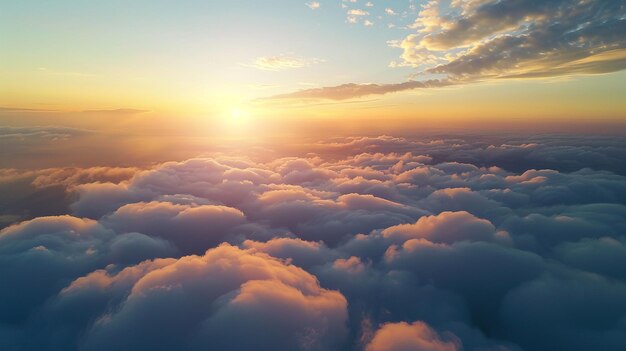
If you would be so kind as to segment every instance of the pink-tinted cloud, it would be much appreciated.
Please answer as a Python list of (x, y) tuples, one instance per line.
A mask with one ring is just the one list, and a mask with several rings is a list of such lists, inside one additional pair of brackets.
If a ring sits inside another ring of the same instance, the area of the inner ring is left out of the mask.
[(447, 335), (447, 338), (443, 338), (433, 329), (423, 322), (418, 321), (410, 324), (404, 322), (396, 323), (389, 323), (382, 326), (375, 334), (372, 340), (366, 347), (366, 351), (457, 351), (462, 349), (460, 341), (453, 335)]

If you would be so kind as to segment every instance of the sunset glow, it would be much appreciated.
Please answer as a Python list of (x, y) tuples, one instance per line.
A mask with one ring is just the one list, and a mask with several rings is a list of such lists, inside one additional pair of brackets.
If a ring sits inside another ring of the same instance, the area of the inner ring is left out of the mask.
[(626, 345), (626, 0), (231, 0), (139, 0), (76, 1), (0, 0), (0, 351), (247, 351), (624, 351)]

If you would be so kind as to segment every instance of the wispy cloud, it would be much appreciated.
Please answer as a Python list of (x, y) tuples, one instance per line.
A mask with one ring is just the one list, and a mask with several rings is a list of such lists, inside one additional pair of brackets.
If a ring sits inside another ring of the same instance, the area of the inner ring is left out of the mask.
[(264, 56), (258, 58), (249, 64), (242, 64), (247, 67), (251, 67), (263, 70), (273, 71), (277, 71), (301, 68), (324, 62), (324, 60), (316, 58), (305, 58), (294, 56), (279, 55), (275, 56)]
[(38, 126), (26, 127), (4, 126), (0, 126), (0, 139), (15, 139), (24, 141), (25, 140), (64, 140), (76, 136), (92, 133), (92, 131), (84, 129), (62, 126)]
[(320, 8), (321, 6), (322, 5), (318, 2), (316, 1), (312, 1), (304, 4), (310, 8), (310, 9), (315, 10)]
[(379, 95), (409, 90), (424, 88), (432, 88), (449, 86), (455, 83), (444, 80), (430, 80), (428, 81), (409, 81), (401, 83), (389, 84), (361, 84), (351, 83), (335, 86), (307, 89), (285, 94), (277, 95), (263, 99), (261, 100), (309, 100), (313, 101), (322, 100), (345, 100), (363, 97), (370, 95)]
[(116, 109), (106, 109), (90, 110), (86, 110), (82, 111), (83, 113), (104, 114), (108, 114), (127, 115), (145, 113), (150, 111), (148, 110), (137, 109), (129, 108), (120, 108)]
[(1, 107), (0, 105), (0, 112), (54, 112), (58, 110), (48, 109), (35, 109), (31, 108), (13, 107)]

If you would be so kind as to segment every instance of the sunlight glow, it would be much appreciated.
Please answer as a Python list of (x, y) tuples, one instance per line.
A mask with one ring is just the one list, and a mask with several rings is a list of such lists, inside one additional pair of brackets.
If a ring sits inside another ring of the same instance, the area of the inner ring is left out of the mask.
[(234, 108), (232, 108), (230, 112), (230, 115), (232, 119), (238, 120), (244, 117), (244, 113), (240, 108), (236, 107)]

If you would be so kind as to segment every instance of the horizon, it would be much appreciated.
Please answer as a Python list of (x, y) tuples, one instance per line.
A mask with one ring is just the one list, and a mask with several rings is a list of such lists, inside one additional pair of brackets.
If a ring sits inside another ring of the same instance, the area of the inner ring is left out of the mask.
[(626, 340), (626, 0), (235, 0), (151, 0), (69, 1), (8, 0), (0, 2), (0, 310), (0, 351), (197, 351), (201, 350), (320, 351), (624, 351)]

